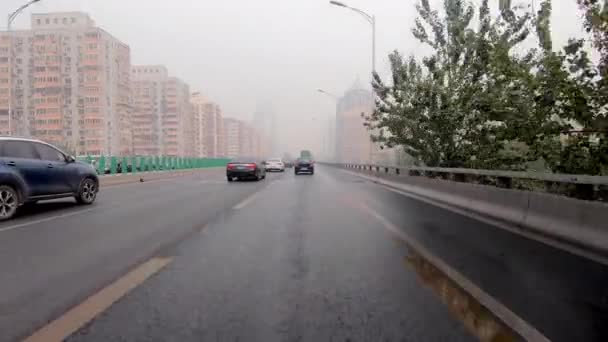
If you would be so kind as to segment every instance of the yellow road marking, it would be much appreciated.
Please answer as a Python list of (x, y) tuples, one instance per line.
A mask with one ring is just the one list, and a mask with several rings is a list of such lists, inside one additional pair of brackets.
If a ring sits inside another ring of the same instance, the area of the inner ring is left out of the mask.
[(172, 261), (172, 258), (153, 258), (142, 264), (116, 281), (90, 297), (70, 310), (60, 317), (45, 326), (24, 340), (24, 342), (59, 342), (64, 340), (107, 309), (113, 304), (132, 290), (143, 283), (150, 277), (160, 271)]

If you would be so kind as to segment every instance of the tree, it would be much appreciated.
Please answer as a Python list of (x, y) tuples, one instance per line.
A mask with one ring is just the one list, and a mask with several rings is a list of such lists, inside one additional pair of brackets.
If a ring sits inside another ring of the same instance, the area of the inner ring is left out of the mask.
[[(415, 37), (432, 48), (432, 53), (424, 58), (404, 57), (396, 51), (389, 56), (392, 73), (392, 84), (387, 84), (375, 73), (373, 85), (376, 96), (376, 108), (365, 124), (377, 133), (373, 139), (392, 147), (400, 144), (405, 151), (424, 164), (431, 166), (505, 169), (524, 169), (528, 161), (543, 160), (553, 172), (570, 173), (604, 174), (608, 172), (607, 112), (608, 86), (605, 82), (608, 63), (608, 19), (606, 1), (601, 8), (598, 1), (577, 0), (586, 13), (585, 27), (592, 35), (593, 46), (600, 52), (601, 61), (595, 66), (585, 50), (586, 40), (572, 39), (564, 48), (555, 51), (551, 35), (552, 0), (542, 0), (538, 13), (531, 13), (522, 6), (511, 6), (510, 1), (501, 1), (499, 16), (490, 15), (488, 0), (484, 0), (478, 9), (478, 28), (473, 28), (472, 21), (476, 8), (462, 0), (443, 0), (443, 15), (430, 7), (428, 0), (421, 0), (416, 7), (419, 16), (412, 31)], [(525, 51), (521, 44), (532, 33), (536, 34), (539, 46)]]
[[(502, 11), (502, 15), (496, 20), (491, 19), (488, 1), (484, 0), (479, 10), (479, 26), (475, 31), (472, 22), (475, 12), (474, 6), (461, 0), (444, 0), (444, 17), (431, 8), (427, 0), (421, 0), (416, 7), (419, 15), (412, 33), (416, 38), (432, 48), (433, 53), (419, 61), (414, 57), (405, 58), (395, 51), (389, 57), (393, 77), (391, 86), (384, 83), (378, 75), (374, 75), (373, 87), (376, 93), (376, 110), (367, 119), (367, 124), (379, 133), (373, 139), (389, 146), (402, 145), (407, 153), (429, 166), (496, 168), (521, 168), (524, 159), (520, 156), (501, 153), (516, 134), (503, 123), (509, 115), (518, 115), (513, 103), (522, 92), (515, 78), (525, 66), (525, 61), (511, 56), (509, 52), (528, 36), (531, 16), (527, 14), (518, 14), (509, 8)], [(509, 87), (496, 87), (506, 83)]]

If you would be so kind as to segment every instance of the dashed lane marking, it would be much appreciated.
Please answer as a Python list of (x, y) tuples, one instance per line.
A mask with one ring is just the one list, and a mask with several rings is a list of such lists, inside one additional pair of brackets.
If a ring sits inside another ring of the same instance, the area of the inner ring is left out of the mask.
[(57, 319), (53, 321), (25, 339), (24, 342), (59, 342), (64, 340), (77, 331), (100, 314), (107, 310), (113, 304), (123, 297), (135, 288), (143, 283), (150, 277), (160, 271), (172, 261), (172, 258), (152, 258), (103, 289), (73, 308)]

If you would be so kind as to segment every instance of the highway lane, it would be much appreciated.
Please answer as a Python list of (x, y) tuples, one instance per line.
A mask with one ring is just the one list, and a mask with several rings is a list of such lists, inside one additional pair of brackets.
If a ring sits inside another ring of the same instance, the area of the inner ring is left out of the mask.
[[(150, 341), (249, 340), (272, 341), (378, 340), (449, 341), (473, 340), (473, 334), (493, 329), (513, 334), (475, 301), (423, 257), (389, 231), (393, 228), (414, 238), (432, 254), (462, 274), (531, 327), (554, 341), (605, 341), (608, 301), (608, 271), (606, 267), (449, 211), (407, 197), (338, 170), (320, 167), (315, 177), (269, 173), (270, 182), (226, 184), (221, 174), (214, 179), (162, 181), (155, 187), (133, 185), (136, 191), (125, 188), (108, 198), (99, 198), (100, 216), (117, 215), (116, 221), (139, 222), (132, 228), (111, 227), (109, 236), (86, 228), (76, 240), (86, 241), (91, 233), (96, 240), (108, 239), (108, 243), (90, 245), (93, 256), (87, 258), (88, 248), (52, 240), (55, 234), (43, 234), (31, 252), (41, 257), (29, 258), (25, 268), (44, 260), (35, 272), (45, 272), (45, 263), (70, 274), (60, 274), (58, 283), (52, 274), (24, 274), (20, 281), (12, 280), (15, 287), (28, 281), (44, 282), (51, 278), (52, 288), (65, 298), (56, 303), (45, 292), (39, 302), (36, 291), (28, 291), (33, 298), (18, 298), (0, 303), (0, 331), (23, 318), (31, 320), (36, 315), (24, 309), (19, 314), (20, 303), (56, 308), (45, 315), (46, 319), (60, 315), (69, 300), (84, 297), (126, 271), (124, 259), (143, 261), (152, 255), (174, 258), (170, 264), (69, 339), (73, 341)], [(168, 241), (188, 231), (197, 231), (184, 241), (160, 250), (148, 245)], [(191, 203), (199, 191), (191, 188), (199, 181), (209, 200), (182, 209), (177, 203)], [(79, 209), (70, 207), (21, 218), (26, 221)], [(76, 249), (55, 259), (46, 239), (63, 248)], [(78, 220), (78, 215), (56, 219), (68, 227)], [(163, 219), (161, 203), (179, 213)], [(177, 189), (166, 201), (149, 199)], [(19, 260), (18, 243), (12, 250), (11, 258)], [(31, 229), (20, 229), (4, 232), (24, 234)], [(69, 235), (78, 234), (79, 229), (67, 228)], [(0, 252), (6, 247), (0, 231)], [(78, 260), (67, 260), (65, 255), (74, 255)], [(99, 261), (102, 255), (111, 255), (110, 259)], [(1, 321), (8, 312), (13, 318)], [(10, 276), (0, 279), (1, 286)], [(9, 261), (0, 261), (5, 269)], [(18, 275), (17, 266), (11, 272)]]
[(222, 170), (217, 171), (152, 182), (126, 184), (102, 188), (96, 203), (89, 207), (76, 206), (72, 200), (46, 202), (25, 210), (14, 220), (0, 224), (0, 313), (0, 341), (10, 341), (25, 336), (122, 274), (132, 266), (144, 260), (160, 248), (203, 226), (210, 220), (248, 196), (265, 186), (268, 182), (248, 182), (229, 187)]
[(394, 341), (475, 341), (462, 323), (442, 302), (437, 294), (425, 284), (409, 264), (410, 250), (382, 226), (381, 222), (360, 209), (361, 199), (351, 196), (352, 184), (334, 171), (320, 168), (314, 176), (296, 176), (286, 173), (250, 200), (211, 222), (207, 228), (160, 256), (174, 258), (172, 263), (121, 300), (87, 326), (71, 337), (70, 341)]

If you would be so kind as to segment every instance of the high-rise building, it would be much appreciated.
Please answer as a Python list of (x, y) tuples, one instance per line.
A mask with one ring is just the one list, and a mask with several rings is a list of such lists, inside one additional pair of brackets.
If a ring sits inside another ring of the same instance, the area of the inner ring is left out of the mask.
[(208, 101), (206, 99), (200, 92), (196, 92), (191, 95), (191, 100), (194, 124), (193, 129), (193, 139), (195, 154), (195, 156), (200, 157), (205, 157), (209, 155), (206, 144), (206, 126), (207, 117), (205, 114), (205, 107)]
[(224, 155), (223, 140), (223, 133), (222, 114), (220, 106), (212, 102), (206, 102), (203, 106), (203, 113), (205, 122), (204, 133), (204, 144), (207, 151), (207, 156), (212, 157), (219, 157)]
[(337, 105), (336, 122), (336, 160), (340, 162), (346, 162), (361, 163), (370, 162), (372, 157), (374, 147), (370, 139), (370, 133), (364, 125), (364, 120), (360, 114), (364, 113), (368, 116), (372, 108), (372, 96), (370, 92), (362, 88), (357, 82), (351, 89), (346, 92), (344, 96), (340, 98)]
[(135, 154), (142, 155), (191, 156), (196, 155), (194, 140), (194, 119), (193, 110), (190, 100), (189, 85), (177, 78), (169, 76), (166, 67), (158, 65), (133, 66), (131, 71), (133, 80), (131, 90), (133, 105), (132, 121), (133, 125), (133, 145)]
[(239, 120), (231, 118), (223, 118), (223, 126), (225, 142), (225, 151), (224, 155), (229, 158), (234, 158), (238, 156), (242, 155), (241, 147), (242, 137), (242, 122)]
[(271, 104), (259, 104), (253, 116), (253, 126), (258, 134), (260, 135), (260, 146), (261, 154), (267, 157), (270, 157), (280, 152), (277, 139), (278, 134), (275, 111)]
[[(0, 133), (35, 137), (61, 146), (73, 153), (96, 155), (126, 155), (132, 153), (130, 86), (130, 47), (95, 25), (87, 14), (78, 12), (35, 14), (31, 16), (32, 25), (30, 30), (26, 30), (0, 33)], [(9, 100), (12, 113), (9, 132)]]
[(132, 84), (131, 91), (133, 107), (132, 119), (133, 133), (133, 149), (135, 155), (148, 155), (152, 156), (161, 154), (162, 138), (162, 119), (166, 112), (166, 87), (169, 76), (166, 67), (159, 65), (151, 65), (147, 66), (132, 66)]
[(190, 91), (189, 87), (186, 83), (175, 77), (170, 77), (167, 82), (166, 89), (166, 112), (162, 119), (162, 147), (161, 154), (169, 156), (194, 156), (193, 145), (193, 133), (192, 129), (193, 123), (192, 109), (190, 101)]

